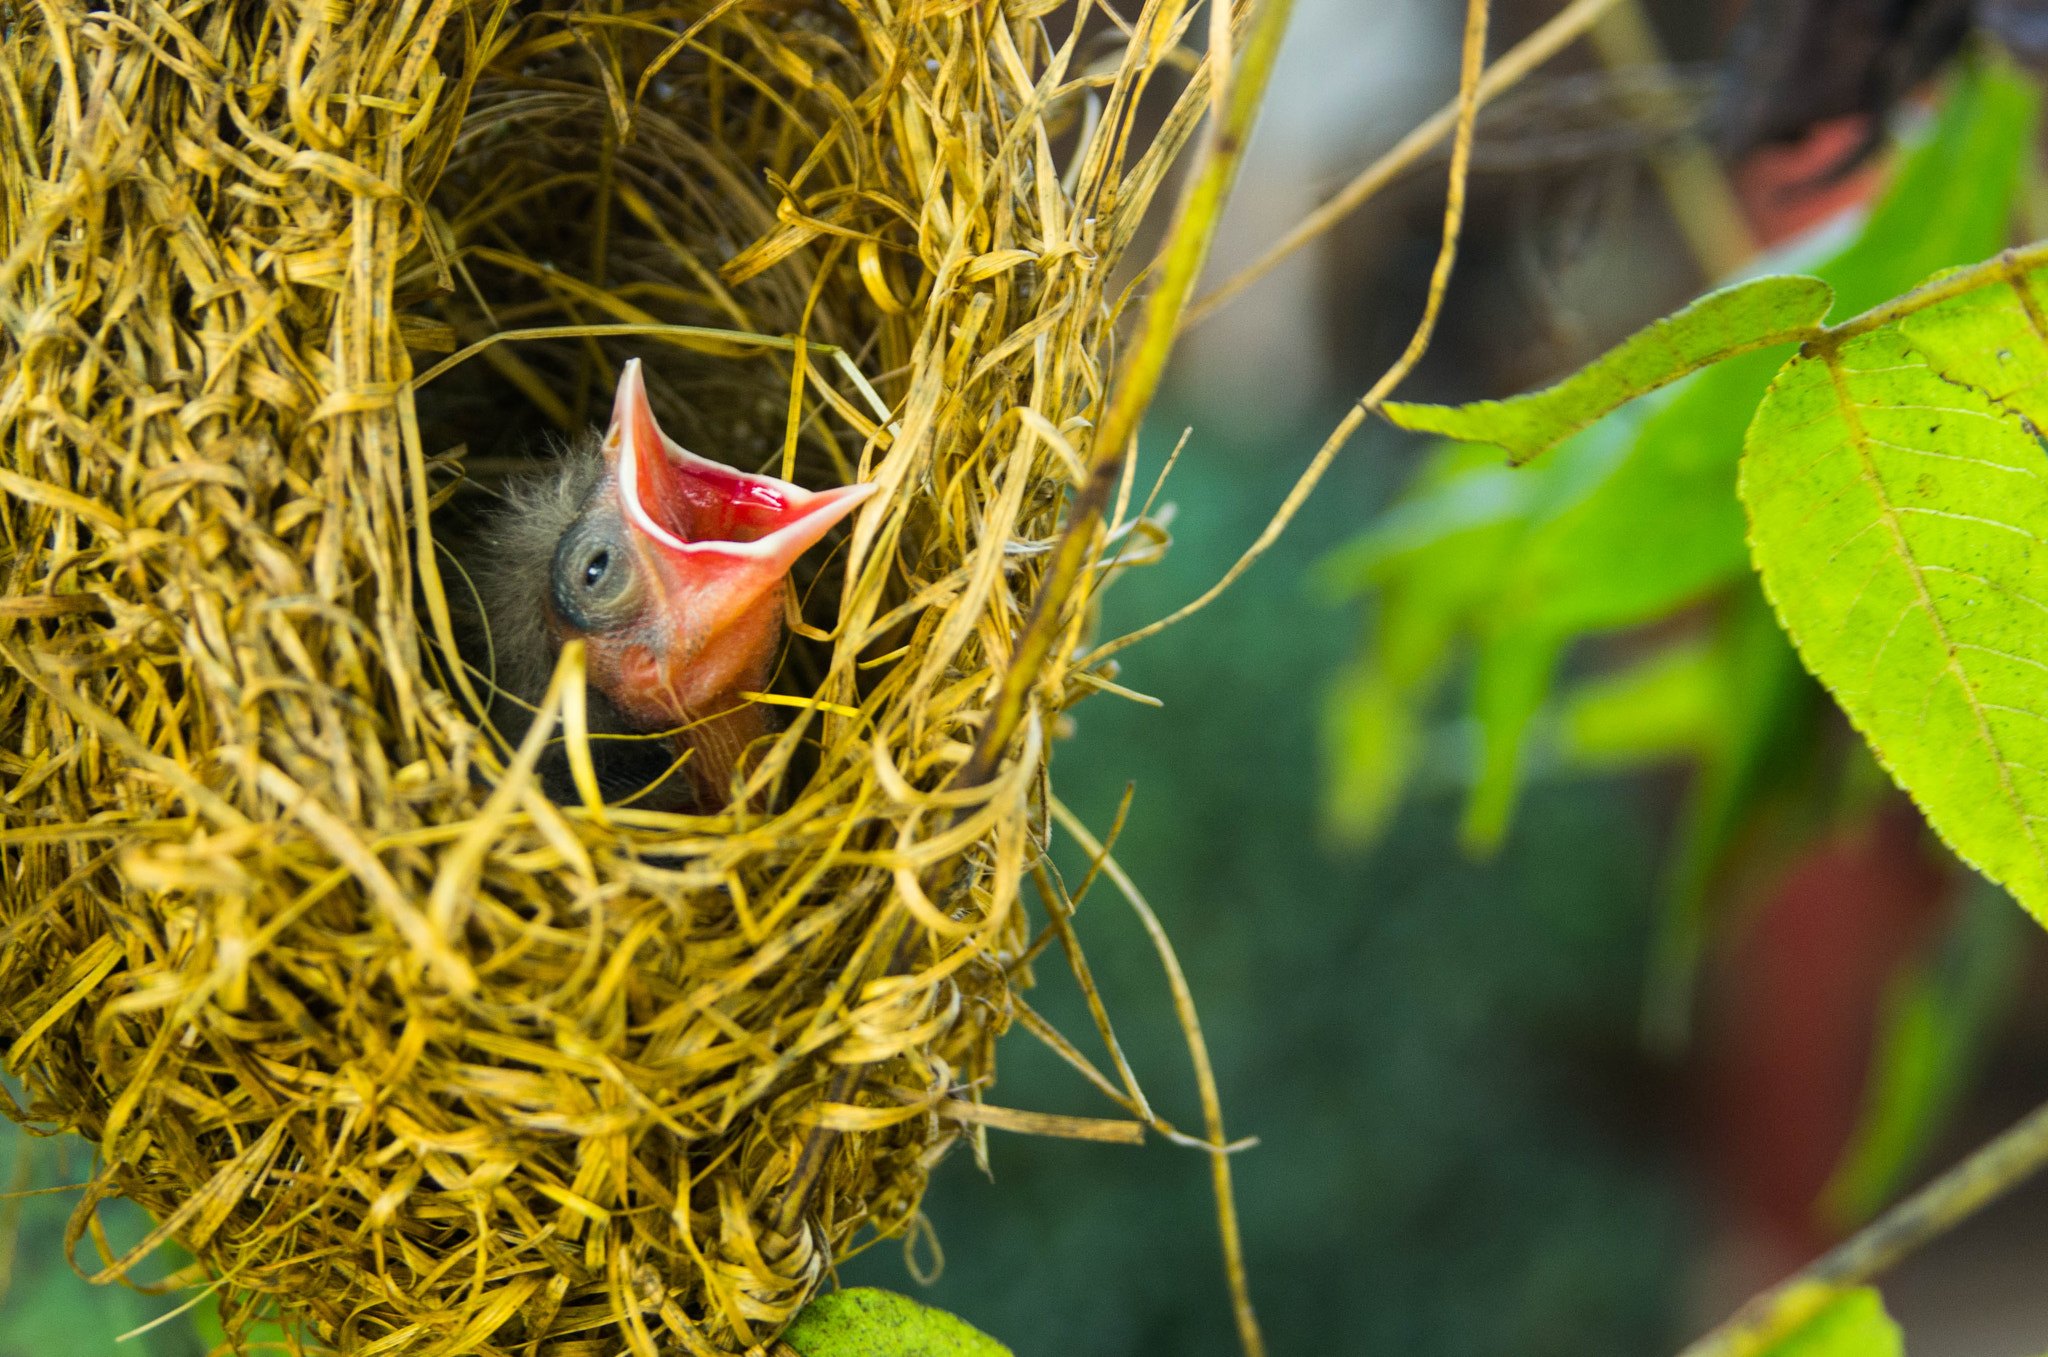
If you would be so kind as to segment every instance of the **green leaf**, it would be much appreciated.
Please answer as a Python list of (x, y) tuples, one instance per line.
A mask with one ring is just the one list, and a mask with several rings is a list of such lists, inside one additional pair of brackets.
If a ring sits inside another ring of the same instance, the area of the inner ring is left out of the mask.
[[(1533, 467), (1503, 472), (1490, 448), (1466, 444), (1463, 454), (1437, 452), (1409, 492), (1372, 527), (1330, 557), (1317, 573), (1334, 592), (1410, 589), (1418, 612), (1429, 591), (1411, 583), (1458, 561), (1458, 542), (1508, 543), (1491, 586), (1477, 595), (1462, 589), (1437, 623), (1403, 625), (1435, 636), (1441, 654), (1469, 635), (1488, 653), (1472, 695), (1487, 751), (1468, 809), (1467, 842), (1482, 848), (1503, 833), (1514, 803), (1528, 724), (1548, 696), (1552, 666), (1509, 662), (1518, 646), (1557, 653), (1581, 635), (1652, 622), (1747, 579), (1751, 568), (1743, 511), (1734, 491), (1745, 430), (1781, 360), (1781, 351), (1741, 355), (1641, 399), (1572, 438)], [(1835, 290), (1837, 312), (1864, 310), (1909, 288), (1935, 268), (1981, 259), (2002, 245), (2036, 105), (2032, 88), (2005, 68), (1978, 64), (1953, 81), (1929, 136), (1905, 156), (1891, 188), (1853, 244), (1816, 268), (1804, 258), (1780, 257), (1780, 267), (1812, 272)], [(1371, 788), (1353, 803), (1373, 808), (1354, 822), (1381, 822), (1415, 764), (1414, 725), (1439, 688), (1436, 676), (1390, 703), (1389, 689), (1370, 690), (1373, 659), (1350, 670), (1350, 724), (1333, 711), (1327, 730), (1382, 733), (1353, 743), (1359, 759), (1375, 748), (1400, 751), (1407, 764), (1378, 776), (1354, 762), (1332, 787)], [(1706, 769), (1686, 845), (1724, 843), (1757, 790), (1753, 755), (1728, 754), (1723, 776)], [(1771, 694), (1809, 691), (1784, 665), (1785, 646), (1772, 640)], [(1701, 859), (1682, 869), (1681, 877), (1702, 883), (1713, 862)], [(1677, 943), (1672, 933), (1672, 976), (1688, 971), (1676, 959), (1692, 950)], [(1685, 988), (1676, 983), (1656, 988), (1674, 996)]]
[(1562, 639), (1556, 632), (1537, 626), (1514, 625), (1511, 621), (1484, 636), (1474, 672), (1472, 706), (1482, 731), (1480, 770), (1461, 824), (1461, 842), (1469, 854), (1486, 855), (1498, 850), (1510, 822), (1528, 728), (1549, 692), (1562, 650)]
[(1932, 136), (1905, 164), (1856, 241), (1814, 277), (1760, 277), (1713, 291), (1671, 316), (1654, 322), (1593, 362), (1550, 388), (1502, 401), (1482, 401), (1454, 407), (1389, 402), (1384, 412), (1397, 427), (1504, 447), (1516, 464), (1529, 461), (1627, 402), (1710, 365), (1753, 351), (1808, 338), (1833, 309), (1846, 317), (1876, 306), (1940, 269), (1982, 258), (2002, 244), (2016, 174), (2035, 116), (2037, 95), (2024, 78), (2004, 69), (1977, 72), (1957, 82)]
[(1752, 424), (1740, 483), (1765, 588), (1809, 668), (1827, 685), (1879, 758), (1959, 856), (2007, 887), (2039, 919), (2048, 914), (2048, 597), (2048, 466), (2037, 429), (2048, 426), (2048, 399), (2030, 385), (2048, 373), (2048, 351), (2031, 321), (2048, 301), (2035, 279), (1992, 283), (1908, 317), (1900, 324), (1823, 345), (1787, 364)]
[(1579, 684), (1564, 702), (1559, 736), (1560, 754), (1575, 763), (1595, 769), (1629, 768), (1698, 755), (1710, 744), (1723, 717), (1721, 658), (1709, 641), (1701, 637), (1659, 650), (1626, 668)]
[[(1672, 393), (1662, 407), (1647, 410), (1633, 449), (1604, 482), (1527, 546), (1515, 607), (1569, 631), (1605, 630), (1653, 620), (1746, 572), (1745, 524), (1733, 490), (1745, 430), (1780, 364), (1777, 353), (1752, 353), (1721, 363)], [(2005, 70), (1976, 70), (1955, 82), (1931, 136), (1910, 154), (1856, 241), (1813, 272), (1834, 290), (1838, 314), (1859, 313), (1913, 287), (1938, 269), (1982, 260), (2003, 245), (2038, 101), (2030, 84)]]
[(820, 1296), (801, 1312), (780, 1338), (802, 1357), (1011, 1357), (1009, 1349), (950, 1313), (925, 1306), (896, 1293), (870, 1288), (853, 1288)]
[(1871, 1286), (1837, 1290), (1814, 1284), (1792, 1288), (1779, 1302), (1773, 1320), (1784, 1329), (1759, 1343), (1742, 1347), (1748, 1357), (1904, 1357), (1903, 1334), (1885, 1311), (1880, 1294)]
[(1453, 407), (1391, 402), (1383, 408), (1388, 418), (1399, 427), (1504, 447), (1517, 465), (1530, 460), (1629, 401), (1710, 364), (1754, 350), (1804, 339), (1813, 333), (1832, 305), (1833, 293), (1824, 281), (1803, 277), (1763, 277), (1709, 293), (1676, 314), (1657, 321), (1563, 381), (1547, 389), (1504, 401), (1484, 401)]

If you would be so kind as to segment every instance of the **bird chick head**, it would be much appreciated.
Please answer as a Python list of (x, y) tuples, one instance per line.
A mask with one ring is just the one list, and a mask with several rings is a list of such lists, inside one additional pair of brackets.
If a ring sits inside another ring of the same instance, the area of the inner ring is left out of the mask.
[(554, 630), (562, 639), (585, 639), (591, 681), (627, 719), (644, 730), (678, 726), (730, 707), (737, 691), (765, 682), (779, 636), (785, 578), (795, 560), (876, 489), (865, 483), (815, 493), (777, 478), (743, 472), (684, 450), (661, 431), (649, 404), (639, 359), (625, 364), (601, 449), (606, 468), (580, 511), (558, 539), (550, 570), (549, 602)]

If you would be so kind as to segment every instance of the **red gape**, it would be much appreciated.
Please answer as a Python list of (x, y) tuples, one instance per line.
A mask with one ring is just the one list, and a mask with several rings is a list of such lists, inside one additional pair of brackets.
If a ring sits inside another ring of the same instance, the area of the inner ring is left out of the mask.
[[(608, 471), (596, 494), (615, 497), (647, 585), (640, 613), (627, 625), (587, 636), (590, 681), (637, 727), (648, 730), (679, 728), (678, 752), (695, 751), (690, 773), (705, 806), (723, 804), (740, 751), (766, 728), (757, 711), (738, 694), (766, 683), (779, 639), (785, 581), (793, 562), (877, 488), (863, 483), (815, 493), (774, 477), (746, 473), (688, 452), (663, 434), (649, 405), (639, 359), (625, 364), (602, 449)], [(557, 631), (566, 638), (580, 634), (557, 619)]]

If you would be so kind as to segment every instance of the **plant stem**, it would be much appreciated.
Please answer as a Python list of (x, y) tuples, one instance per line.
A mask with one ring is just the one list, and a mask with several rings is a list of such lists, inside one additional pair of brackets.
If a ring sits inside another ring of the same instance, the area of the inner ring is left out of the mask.
[(1728, 1320), (1683, 1350), (1679, 1357), (1736, 1357), (1757, 1351), (1797, 1327), (1841, 1290), (1866, 1282), (2033, 1175), (2048, 1161), (2048, 1104), (2042, 1104), (2015, 1125), (1789, 1279), (1756, 1296)]

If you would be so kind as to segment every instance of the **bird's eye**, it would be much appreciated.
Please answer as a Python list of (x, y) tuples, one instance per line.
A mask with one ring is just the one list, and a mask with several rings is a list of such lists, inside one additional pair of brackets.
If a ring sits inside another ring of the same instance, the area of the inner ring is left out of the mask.
[(588, 513), (569, 525), (559, 541), (551, 569), (551, 591), (556, 616), (575, 631), (597, 634), (631, 623), (637, 612), (641, 592), (632, 556), (624, 541), (624, 526), (613, 513)]

